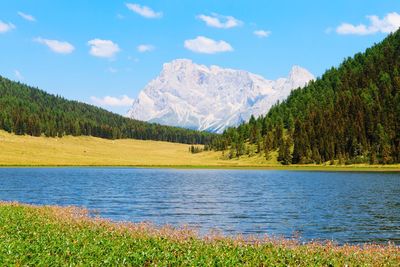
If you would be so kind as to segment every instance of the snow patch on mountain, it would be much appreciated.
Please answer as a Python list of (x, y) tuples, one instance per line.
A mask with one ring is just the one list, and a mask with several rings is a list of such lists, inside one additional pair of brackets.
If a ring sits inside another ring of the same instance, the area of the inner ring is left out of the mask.
[(131, 118), (168, 125), (221, 133), (226, 127), (235, 126), (249, 119), (251, 115), (257, 117), (268, 112), (272, 105), (287, 98), (292, 90), (306, 85), (314, 76), (307, 70), (298, 66), (292, 67), (288, 77), (275, 80), (268, 80), (259, 75), (241, 70), (226, 69), (216, 66), (207, 66), (196, 64), (187, 59), (179, 59), (164, 64), (160, 75), (153, 80), (139, 93), (127, 115)]

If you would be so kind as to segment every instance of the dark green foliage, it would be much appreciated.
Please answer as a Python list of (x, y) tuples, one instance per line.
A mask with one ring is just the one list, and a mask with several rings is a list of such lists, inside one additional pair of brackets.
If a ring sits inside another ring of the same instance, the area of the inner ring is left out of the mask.
[(74, 101), (70, 101), (58, 96), (51, 95), (38, 89), (0, 77), (0, 128), (20, 135), (25, 134), (36, 136), (44, 135), (50, 137), (69, 135), (77, 136), (82, 135), (92, 136), (110, 139), (130, 138), (148, 140), (155, 140), (193, 144), (201, 144), (210, 143), (215, 134), (190, 130), (174, 127), (163, 126), (130, 119), (124, 117), (94, 106)]
[(278, 161), (279, 161), (284, 165), (288, 165), (292, 163), (292, 154), (291, 152), (292, 140), (290, 135), (288, 135), (284, 141), (283, 139), (279, 147), (278, 156)]
[(225, 146), (215, 145), (214, 150), (234, 144), (232, 137), (237, 133), (247, 142), (252, 143), (258, 142), (258, 131), (263, 135), (264, 153), (273, 150), (278, 150), (281, 161), (287, 163), (283, 158), (288, 149), (284, 142), (289, 137), (293, 140), (292, 163), (299, 164), (330, 162), (347, 163), (376, 163), (387, 164), (400, 162), (400, 31), (390, 35), (382, 42), (365, 51), (345, 60), (338, 68), (331, 68), (315, 81), (309, 83), (306, 87), (293, 91), (286, 101), (276, 104), (267, 114), (256, 119), (252, 117), (249, 122), (232, 129), (228, 129), (219, 140), (225, 143)]
[(200, 153), (204, 151), (206, 149), (198, 146), (191, 145), (189, 148), (189, 152), (193, 154)]

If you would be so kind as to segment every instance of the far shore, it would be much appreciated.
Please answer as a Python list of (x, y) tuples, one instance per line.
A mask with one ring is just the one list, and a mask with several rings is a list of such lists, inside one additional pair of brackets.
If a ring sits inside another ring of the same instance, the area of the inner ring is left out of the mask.
[(208, 151), (193, 154), (189, 152), (189, 145), (185, 144), (143, 140), (126, 139), (110, 140), (87, 136), (66, 136), (59, 138), (36, 137), (24, 135), (16, 135), (0, 130), (0, 167), (99, 167), (152, 168), (187, 169), (219, 169), (242, 170), (274, 170), (297, 171), (344, 171), (367, 172), (400, 172), (400, 164), (388, 165), (370, 165), (366, 164), (344, 165), (315, 164), (305, 165), (281, 165), (277, 160), (277, 153), (273, 152), (271, 158), (267, 161), (263, 156), (243, 156), (238, 159), (227, 159), (222, 152)]
[(222, 166), (220, 165), (216, 166), (210, 165), (78, 165), (32, 165), (26, 164), (22, 165), (16, 164), (4, 165), (0, 164), (0, 168), (127, 168), (172, 169), (194, 170), (198, 169), (221, 170), (259, 170), (282, 171), (305, 171), (328, 172), (400, 172), (400, 168), (397, 164), (393, 166), (389, 165), (374, 165), (368, 166), (364, 165), (360, 166), (356, 165), (333, 166), (329, 165), (293, 165), (259, 166), (255, 165), (243, 166), (226, 165)]

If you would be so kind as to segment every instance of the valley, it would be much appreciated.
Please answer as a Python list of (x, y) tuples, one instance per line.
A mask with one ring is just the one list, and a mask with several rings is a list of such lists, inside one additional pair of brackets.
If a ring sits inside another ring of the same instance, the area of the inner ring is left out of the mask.
[(367, 1), (344, 0), (332, 1), (156, 1), (38, 1), (4, 0), (0, 5), (0, 266), (347, 266), (400, 266), (400, 0)]

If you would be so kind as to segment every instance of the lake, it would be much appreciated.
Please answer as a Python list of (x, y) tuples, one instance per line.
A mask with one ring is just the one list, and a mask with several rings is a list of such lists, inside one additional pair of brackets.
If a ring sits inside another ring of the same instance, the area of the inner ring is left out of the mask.
[(0, 173), (0, 200), (39, 204), (62, 205), (75, 205), (97, 210), (101, 216), (115, 220), (136, 222), (150, 221), (158, 225), (167, 224), (178, 226), (185, 224), (199, 229), (202, 234), (212, 229), (217, 229), (228, 235), (234, 234), (282, 236), (286, 237), (299, 236), (301, 240), (308, 241), (315, 239), (324, 240), (333, 240), (339, 243), (387, 242), (391, 241), (400, 245), (400, 174), (396, 173), (281, 171), (259, 170), (185, 170), (163, 169), (107, 168), (1, 168)]

